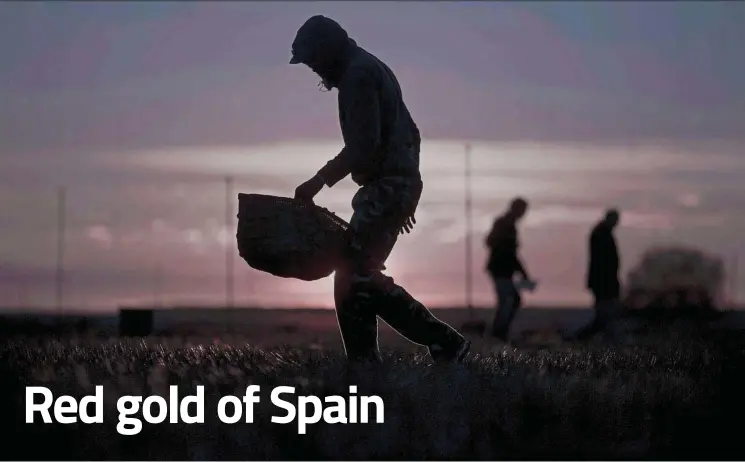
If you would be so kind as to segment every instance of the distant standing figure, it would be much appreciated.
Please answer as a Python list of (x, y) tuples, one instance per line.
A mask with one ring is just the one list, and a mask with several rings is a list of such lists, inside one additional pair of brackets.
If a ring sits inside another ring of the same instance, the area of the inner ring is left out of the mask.
[(527, 201), (520, 197), (513, 199), (507, 211), (501, 216), (496, 219), (486, 241), (489, 252), (487, 271), (492, 279), (495, 286), (497, 298), (497, 306), (491, 332), (493, 336), (506, 343), (512, 321), (522, 302), (519, 291), (513, 279), (516, 272), (526, 280), (531, 280), (518, 255), (519, 240), (518, 242), (517, 224), (526, 214), (528, 206)]
[(598, 332), (603, 331), (614, 341), (616, 336), (613, 327), (614, 317), (619, 307), (620, 289), (619, 273), (620, 265), (620, 260), (615, 238), (613, 232), (620, 220), (620, 213), (615, 209), (609, 209), (602, 220), (593, 227), (589, 239), (589, 261), (587, 279), (587, 288), (593, 293), (595, 314), (593, 321), (579, 331), (576, 337), (580, 339), (586, 338)]

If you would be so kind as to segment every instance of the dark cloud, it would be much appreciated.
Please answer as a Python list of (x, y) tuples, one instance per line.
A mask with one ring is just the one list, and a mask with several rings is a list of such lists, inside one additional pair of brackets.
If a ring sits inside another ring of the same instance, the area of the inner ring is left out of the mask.
[[(569, 4), (532, 6), (516, 4), (362, 4), (354, 10), (335, 3), (328, 6), (363, 44), (390, 62), (401, 75), (407, 98), (426, 137), (508, 140), (614, 142), (666, 139), (684, 143), (701, 139), (742, 139), (745, 126), (745, 67), (735, 44), (744, 41), (742, 4), (735, 2), (682, 6), (671, 2), (667, 6), (606, 4), (589, 7)], [(246, 144), (308, 136), (337, 137), (334, 98), (315, 91), (313, 74), (306, 70), (286, 67), (289, 42), (304, 11), (295, 4), (165, 5), (111, 3), (97, 6), (69, 4), (42, 7), (32, 4), (3, 5), (5, 17), (0, 39), (0, 90), (4, 103), (0, 110), (2, 153), (78, 149), (112, 149), (181, 145)], [(377, 20), (406, 24), (381, 34)]]
[[(287, 66), (291, 39), (303, 20), (321, 10), (338, 19), (358, 42), (390, 64), (399, 75), (407, 101), (425, 139), (495, 140), (475, 166), (476, 213), (480, 233), (514, 194), (530, 195), (535, 224), (525, 228), (526, 258), (544, 273), (543, 297), (579, 296), (586, 227), (609, 204), (621, 207), (629, 219), (621, 234), (625, 260), (630, 261), (657, 238), (675, 239), (727, 249), (737, 247), (745, 222), (739, 217), (745, 129), (745, 61), (741, 58), (745, 12), (742, 2), (588, 3), (451, 2), (209, 3), (24, 3), (0, 2), (0, 198), (4, 244), (0, 251), (0, 276), (5, 292), (14, 298), (19, 278), (43, 299), (53, 297), (57, 186), (68, 187), (67, 239), (70, 283), (78, 297), (94, 300), (150, 297), (154, 264), (167, 264), (172, 278), (164, 290), (187, 297), (222, 297), (224, 262), (224, 174), (237, 175), (233, 193), (265, 191), (286, 195), (339, 149), (331, 144), (306, 153), (302, 143), (280, 151), (270, 151), (274, 142), (340, 140), (335, 95), (316, 92), (316, 78), (308, 69)], [(422, 147), (426, 187), (419, 231), (397, 250), (392, 263), (412, 290), (430, 301), (458, 298), (463, 267), (463, 190), (461, 146), (443, 148), (435, 143)], [(238, 262), (242, 297), (270, 302), (274, 294), (330, 301), (329, 283), (297, 284), (253, 272)], [(354, 186), (348, 181), (320, 195), (319, 201), (347, 218)], [(217, 156), (222, 148), (265, 145), (252, 153)], [(478, 273), (479, 299), (491, 303), (489, 282)], [(531, 141), (536, 155), (506, 147), (512, 141)], [(268, 161), (261, 150), (278, 154)]]

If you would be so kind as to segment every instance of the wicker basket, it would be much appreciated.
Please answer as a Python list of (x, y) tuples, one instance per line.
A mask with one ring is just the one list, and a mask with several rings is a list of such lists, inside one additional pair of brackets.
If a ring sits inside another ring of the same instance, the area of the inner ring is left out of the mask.
[(333, 273), (340, 259), (343, 248), (348, 224), (336, 215), (324, 208), (290, 198), (257, 194), (238, 194), (238, 215), (237, 242), (239, 253), (249, 266), (260, 271), (284, 278), (292, 278), (309, 281), (325, 278)]

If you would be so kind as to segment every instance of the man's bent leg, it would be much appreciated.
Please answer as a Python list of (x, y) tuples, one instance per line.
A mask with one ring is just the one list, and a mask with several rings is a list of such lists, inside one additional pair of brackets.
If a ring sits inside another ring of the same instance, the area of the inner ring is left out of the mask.
[(603, 301), (602, 296), (599, 292), (593, 290), (593, 299), (594, 297), (593, 310), (594, 314), (592, 320), (587, 324), (578, 330), (574, 337), (578, 340), (585, 340), (591, 337), (602, 329), (604, 320), (602, 310)]
[(619, 307), (619, 301), (615, 298), (608, 297), (598, 301), (596, 309), (597, 330), (602, 331), (608, 339), (613, 342), (620, 340), (618, 331), (617, 318)]
[(492, 336), (496, 337), (503, 341), (507, 341), (510, 327), (513, 319), (517, 310), (517, 292), (513, 281), (509, 279), (504, 278), (495, 280), (497, 295), (497, 308), (494, 319), (492, 329)]
[[(334, 296), (338, 322), (347, 357), (353, 360), (380, 359), (377, 337), (377, 318), (374, 305), (375, 301), (371, 298), (370, 289), (365, 283), (369, 281), (375, 266), (381, 266), (387, 256), (386, 247), (390, 250), (395, 242), (395, 237), (391, 240), (388, 232), (382, 235), (383, 239), (376, 239), (376, 227), (384, 217), (384, 204), (381, 198), (382, 192), (371, 184), (359, 189), (352, 201), (354, 212), (347, 230), (347, 241), (341, 266), (336, 269), (334, 283)], [(382, 256), (380, 250), (381, 246), (384, 251)]]
[[(421, 181), (417, 179), (401, 179), (389, 178), (363, 187), (353, 199), (354, 212), (348, 231), (347, 261), (350, 266), (351, 281), (349, 290), (353, 293), (369, 295), (365, 299), (372, 312), (377, 314), (405, 337), (413, 342), (428, 346), (433, 356), (446, 356), (451, 353), (455, 356), (466, 342), (454, 329), (438, 320), (406, 291), (380, 272), (396, 241), (400, 230), (407, 218), (415, 211), (421, 192)], [(438, 355), (438, 350), (443, 350), (443, 355)], [(355, 300), (361, 300), (363, 296), (357, 296)]]
[(434, 359), (462, 359), (468, 351), (469, 342), (453, 328), (433, 315), (425, 306), (411, 295), (403, 288), (395, 283), (393, 279), (378, 272), (375, 277), (378, 291), (378, 297), (375, 297), (377, 314), (387, 323), (400, 334), (412, 342), (428, 347), (430, 353)]
[(375, 312), (374, 301), (370, 292), (358, 284), (354, 284), (354, 275), (346, 271), (342, 270), (336, 272), (334, 280), (334, 290), (335, 304), (338, 323), (347, 358), (353, 360), (361, 360), (380, 361), (380, 356), (378, 344), (378, 335), (377, 318)]

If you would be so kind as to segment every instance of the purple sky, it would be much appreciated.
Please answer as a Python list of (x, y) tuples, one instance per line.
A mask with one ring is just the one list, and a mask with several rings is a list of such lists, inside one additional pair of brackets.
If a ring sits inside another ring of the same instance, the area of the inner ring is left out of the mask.
[[(309, 69), (287, 65), (293, 34), (307, 17), (321, 13), (337, 19), (358, 43), (388, 63), (400, 77), (407, 103), (422, 131), (425, 190), (417, 232), (402, 240), (391, 258), (392, 274), (429, 304), (460, 303), (463, 299), (463, 142), (474, 145), (476, 235), (474, 240), (477, 302), (492, 303), (491, 288), (483, 273), (482, 234), (513, 194), (524, 194), (534, 203), (523, 229), (525, 261), (543, 285), (529, 300), (572, 304), (588, 300), (582, 288), (586, 232), (608, 204), (626, 210), (619, 236), (626, 270), (645, 247), (660, 241), (679, 241), (737, 256), (745, 224), (739, 213), (745, 162), (745, 65), (740, 45), (745, 42), (745, 3), (737, 2), (538, 2), (335, 2), (41, 3), (5, 2), (0, 4), (0, 224), (0, 296), (7, 304), (53, 303), (55, 255), (55, 187), (66, 184), (69, 198), (66, 242), (67, 302), (109, 308), (122, 301), (218, 301), (223, 299), (225, 243), (234, 230), (225, 231), (222, 176), (236, 174), (236, 190), (287, 195), (341, 148), (335, 94), (316, 91), (317, 78)], [(280, 280), (257, 273), (236, 258), (237, 299), (260, 304), (330, 304), (330, 282), (306, 283)], [(348, 180), (321, 195), (318, 201), (348, 219), (353, 184)]]

